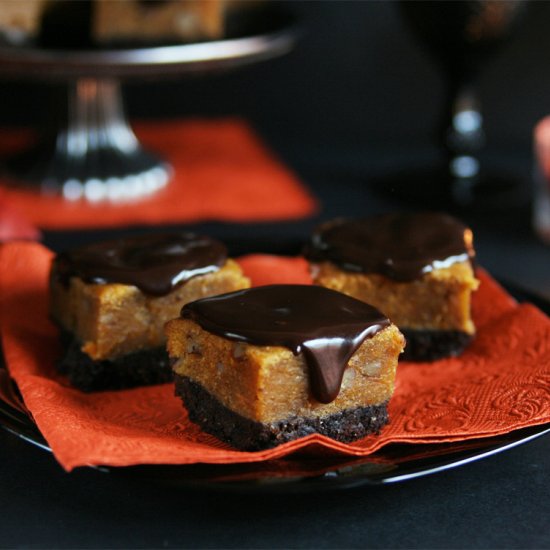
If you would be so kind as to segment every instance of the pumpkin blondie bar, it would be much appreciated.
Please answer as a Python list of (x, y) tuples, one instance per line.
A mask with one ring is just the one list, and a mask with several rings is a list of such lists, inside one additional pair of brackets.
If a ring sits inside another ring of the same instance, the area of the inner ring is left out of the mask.
[(474, 253), (472, 231), (453, 217), (441, 213), (424, 212), (420, 213), (394, 213), (358, 220), (337, 219), (321, 225), (314, 233), (304, 252), (310, 263), (314, 283), (342, 292), (373, 305), (389, 317), (405, 335), (407, 344), (403, 358), (413, 360), (432, 360), (461, 353), (475, 335), (475, 327), (470, 314), (471, 293), (479, 286), (473, 268)]
[(57, 255), (52, 264), (50, 279), (50, 315), (61, 329), (67, 352), (58, 364), (59, 371), (68, 376), (72, 384), (85, 391), (121, 388), (165, 382), (172, 378), (165, 347), (164, 325), (168, 320), (178, 316), (183, 305), (196, 299), (248, 287), (250, 281), (243, 275), (237, 263), (227, 257), (227, 251), (223, 244), (210, 238), (189, 233), (147, 234), (88, 245)]
[(195, 301), (183, 307), (181, 317), (167, 323), (167, 349), (173, 363), (177, 394), (182, 398), (191, 419), (209, 433), (239, 449), (252, 450), (267, 448), (313, 433), (319, 433), (340, 441), (348, 442), (379, 431), (388, 421), (387, 404), (393, 392), (398, 355), (403, 351), (404, 339), (397, 327), (373, 307), (335, 291), (313, 285), (268, 285)]

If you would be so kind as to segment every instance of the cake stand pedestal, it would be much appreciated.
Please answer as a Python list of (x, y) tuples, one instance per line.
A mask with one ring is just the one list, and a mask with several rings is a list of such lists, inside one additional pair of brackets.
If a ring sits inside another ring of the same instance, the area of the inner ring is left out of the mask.
[(112, 79), (89, 78), (79, 78), (67, 84), (66, 116), (60, 115), (57, 128), (43, 133), (35, 146), (6, 160), (6, 174), (14, 184), (38, 190), (46, 195), (59, 194), (72, 201), (84, 199), (94, 202), (106, 199), (116, 201), (132, 199), (153, 193), (167, 184), (170, 178), (171, 169), (168, 163), (142, 147), (127, 121), (124, 113), (119, 81)]

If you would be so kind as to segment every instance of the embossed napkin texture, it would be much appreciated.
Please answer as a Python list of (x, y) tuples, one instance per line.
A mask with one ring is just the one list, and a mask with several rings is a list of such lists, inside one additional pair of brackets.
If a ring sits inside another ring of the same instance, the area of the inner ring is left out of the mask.
[[(180, 122), (144, 123), (135, 125), (136, 134), (144, 146), (169, 161), (174, 170), (174, 177), (166, 187), (154, 195), (126, 203), (111, 203), (103, 201), (96, 204), (83, 201), (69, 202), (58, 196), (45, 196), (0, 184), (0, 201), (13, 206), (31, 222), (44, 229), (92, 228), (155, 224), (170, 224), (208, 220), (236, 221), (240, 222), (296, 219), (314, 214), (317, 209), (317, 202), (296, 176), (274, 156), (245, 122), (235, 119), (219, 120), (193, 120)], [(0, 135), (0, 153), (6, 155), (22, 148), (30, 141), (30, 134), (4, 130)]]
[[(67, 470), (86, 465), (122, 466), (140, 464), (236, 463), (263, 461), (284, 456), (301, 449), (313, 453), (355, 456), (365, 456), (390, 443), (441, 443), (499, 435), (520, 428), (550, 422), (550, 320), (533, 305), (516, 303), (489, 275), (480, 270), (481, 285), (473, 300), (473, 315), (478, 328), (477, 338), (463, 356), (430, 363), (403, 363), (399, 364), (395, 393), (388, 407), (392, 422), (377, 436), (370, 436), (352, 444), (339, 443), (316, 434), (266, 451), (239, 452), (204, 433), (189, 421), (185, 410), (170, 384), (122, 391), (85, 394), (69, 387), (54, 371), (54, 362), (60, 351), (56, 330), (47, 318), (47, 279), (52, 253), (37, 243), (6, 243), (0, 249), (0, 320), (5, 357), (11, 375), (18, 384), (26, 405), (61, 465)], [(242, 258), (240, 263), (256, 285), (277, 282), (309, 282), (307, 267), (302, 259), (255, 255)]]

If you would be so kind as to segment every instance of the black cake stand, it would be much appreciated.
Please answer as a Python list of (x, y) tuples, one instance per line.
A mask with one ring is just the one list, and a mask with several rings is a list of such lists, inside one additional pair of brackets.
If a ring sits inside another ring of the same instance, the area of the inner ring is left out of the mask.
[(122, 80), (164, 77), (171, 75), (206, 74), (259, 62), (285, 54), (294, 46), (298, 30), (291, 20), (273, 21), (263, 30), (221, 40), (189, 44), (109, 49), (90, 49), (74, 50), (0, 46), (0, 75), (44, 82), (59, 82), (67, 89), (62, 113), (56, 117), (54, 130), (44, 128), (35, 146), (5, 161), (6, 175), (14, 185), (25, 186), (45, 194), (60, 194), (68, 200), (109, 201), (129, 200), (151, 194), (168, 184), (172, 170), (167, 162), (143, 148), (133, 132), (125, 115), (120, 85)]

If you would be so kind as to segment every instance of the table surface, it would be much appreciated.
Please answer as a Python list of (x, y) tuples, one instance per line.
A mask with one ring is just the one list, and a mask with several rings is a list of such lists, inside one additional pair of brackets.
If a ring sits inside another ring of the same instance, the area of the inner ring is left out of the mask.
[(548, 502), (550, 438), (543, 438), (500, 455), (436, 475), (399, 484), (314, 494), (231, 494), (176, 489), (166, 486), (143, 483), (139, 478), (123, 478), (82, 468), (70, 474), (65, 474), (50, 455), (0, 430), (0, 482), (2, 547), (77, 548), (169, 548), (178, 547), (207, 548), (331, 548), (358, 547), (381, 548), (548, 548), (550, 541), (548, 522)]

